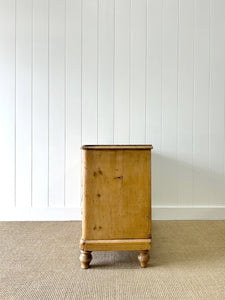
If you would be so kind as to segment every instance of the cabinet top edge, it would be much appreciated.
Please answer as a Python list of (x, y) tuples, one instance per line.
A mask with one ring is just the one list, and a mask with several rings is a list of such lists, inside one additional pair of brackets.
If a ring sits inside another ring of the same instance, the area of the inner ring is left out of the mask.
[(153, 146), (151, 145), (84, 145), (80, 148), (83, 150), (149, 150), (153, 149)]

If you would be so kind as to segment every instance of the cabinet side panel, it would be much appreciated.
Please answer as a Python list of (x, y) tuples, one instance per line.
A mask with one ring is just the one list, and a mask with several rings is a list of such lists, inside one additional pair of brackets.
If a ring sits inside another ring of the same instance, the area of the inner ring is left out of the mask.
[(150, 208), (149, 206), (150, 214), (149, 229), (149, 237), (151, 238), (152, 235), (151, 234), (152, 217), (152, 182), (151, 184), (152, 178), (152, 170), (151, 163), (152, 165), (151, 160), (152, 160), (151, 155), (151, 149), (149, 152), (149, 165), (150, 171), (149, 169), (150, 177), (149, 181), (150, 189), (150, 197), (149, 202)]
[(83, 232), (82, 239), (119, 239), (142, 238), (150, 238), (151, 214), (151, 204), (150, 199), (151, 195), (150, 178), (150, 150), (86, 150), (83, 156)]
[(87, 150), (83, 150), (82, 153), (82, 239), (86, 238), (85, 237), (86, 229), (86, 225), (88, 222), (87, 215), (87, 211), (86, 207), (87, 203), (87, 196), (86, 198), (87, 193), (86, 189), (88, 188), (87, 173), (87, 161), (86, 157), (88, 152)]

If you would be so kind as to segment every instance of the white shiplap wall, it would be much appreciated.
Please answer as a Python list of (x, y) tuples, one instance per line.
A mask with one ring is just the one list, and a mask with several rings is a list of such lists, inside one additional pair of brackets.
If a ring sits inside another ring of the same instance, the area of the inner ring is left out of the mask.
[(0, 0), (0, 198), (0, 220), (59, 220), (80, 218), (81, 144), (137, 144), (151, 143), (154, 147), (152, 159), (153, 195), (153, 219), (221, 219), (225, 218), (225, 68), (225, 0), (30, 0)]

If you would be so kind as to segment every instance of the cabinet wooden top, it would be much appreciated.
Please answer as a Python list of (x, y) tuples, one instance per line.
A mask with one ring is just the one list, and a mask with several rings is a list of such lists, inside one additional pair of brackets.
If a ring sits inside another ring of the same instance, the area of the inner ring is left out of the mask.
[(149, 150), (153, 149), (153, 146), (151, 145), (83, 145), (81, 148), (81, 149), (86, 150)]

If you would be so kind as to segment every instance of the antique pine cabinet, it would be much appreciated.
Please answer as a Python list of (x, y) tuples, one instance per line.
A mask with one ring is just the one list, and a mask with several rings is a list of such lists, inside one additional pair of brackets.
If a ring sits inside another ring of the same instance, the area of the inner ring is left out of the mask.
[(151, 149), (154, 148), (150, 145), (98, 145), (94, 146), (82, 146), (83, 197), (82, 204), (82, 237), (80, 243), (81, 255), (80, 253), (81, 268), (87, 269), (92, 258), (91, 251), (108, 251), (135, 250), (139, 251), (138, 259), (142, 267), (146, 267), (149, 259), (149, 252), (151, 245)]

